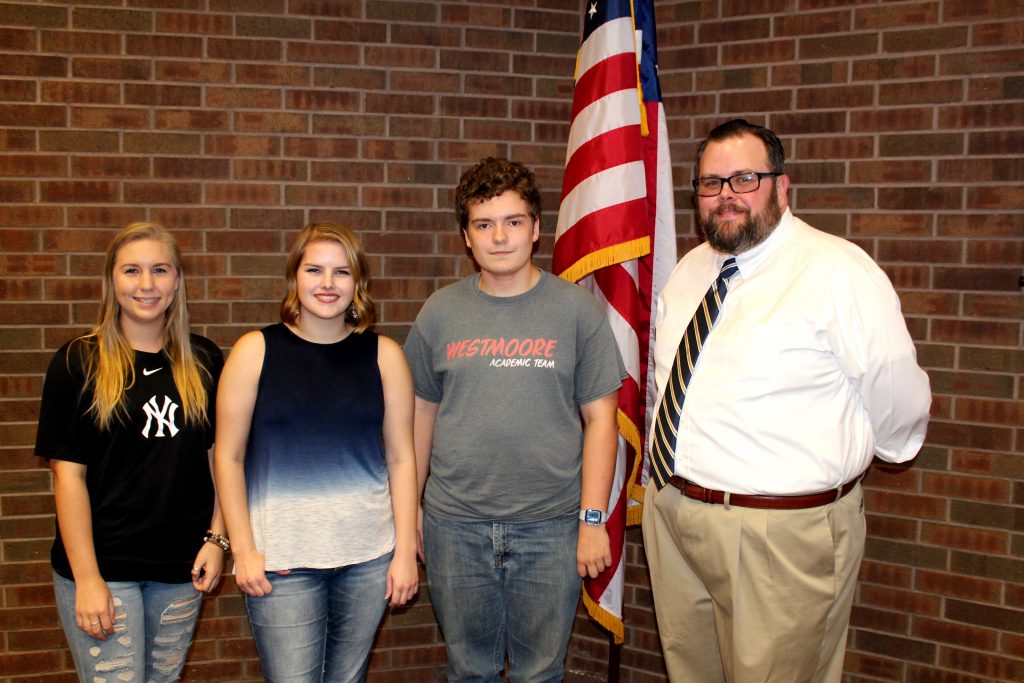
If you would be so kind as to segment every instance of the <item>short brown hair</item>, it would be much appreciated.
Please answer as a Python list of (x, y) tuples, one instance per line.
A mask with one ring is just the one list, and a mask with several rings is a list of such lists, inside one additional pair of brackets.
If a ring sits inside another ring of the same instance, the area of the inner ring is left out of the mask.
[(744, 119), (733, 119), (714, 128), (700, 144), (697, 151), (695, 174), (699, 176), (702, 156), (709, 142), (720, 142), (726, 139), (738, 137), (748, 134), (760, 139), (765, 146), (769, 165), (769, 171), (775, 173), (784, 173), (785, 154), (783, 144), (774, 132), (764, 127), (750, 123)]

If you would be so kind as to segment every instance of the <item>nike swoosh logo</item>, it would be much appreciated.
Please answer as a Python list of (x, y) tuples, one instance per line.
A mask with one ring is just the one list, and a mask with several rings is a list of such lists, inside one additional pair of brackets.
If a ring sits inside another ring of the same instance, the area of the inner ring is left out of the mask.
[(162, 367), (151, 370), (147, 369), (143, 369), (143, 375), (145, 376), (149, 376), (163, 369), (162, 368)]

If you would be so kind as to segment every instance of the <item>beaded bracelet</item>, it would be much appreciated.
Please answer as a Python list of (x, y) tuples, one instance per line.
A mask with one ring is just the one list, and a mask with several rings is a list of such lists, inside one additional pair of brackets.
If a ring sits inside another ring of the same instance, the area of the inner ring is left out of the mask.
[(203, 537), (204, 542), (210, 543), (218, 546), (224, 551), (230, 550), (230, 542), (226, 537), (212, 530), (207, 530), (207, 535)]

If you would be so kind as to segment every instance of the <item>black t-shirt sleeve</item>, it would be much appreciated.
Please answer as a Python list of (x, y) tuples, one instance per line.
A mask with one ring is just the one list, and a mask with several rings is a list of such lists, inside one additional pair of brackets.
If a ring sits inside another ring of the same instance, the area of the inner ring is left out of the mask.
[(56, 459), (84, 464), (88, 464), (90, 451), (88, 439), (82, 428), (83, 420), (88, 420), (86, 399), (82, 391), (84, 375), (77, 345), (69, 342), (56, 352), (49, 365), (44, 382), (36, 440), (35, 454), (46, 459)]

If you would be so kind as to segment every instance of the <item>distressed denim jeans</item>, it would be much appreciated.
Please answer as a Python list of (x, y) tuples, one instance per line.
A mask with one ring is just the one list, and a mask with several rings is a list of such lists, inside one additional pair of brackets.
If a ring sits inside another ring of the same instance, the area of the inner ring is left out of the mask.
[(385, 610), (386, 575), (394, 553), (390, 552), (374, 560), (333, 569), (295, 569), (285, 576), (269, 571), (266, 575), (272, 586), (272, 592), (262, 597), (246, 596), (247, 609), (265, 680), (269, 683), (346, 683), (364, 680), (373, 640)]
[(75, 583), (54, 573), (55, 596), (62, 623), (81, 683), (121, 683), (125, 681), (152, 683), (169, 683), (179, 680), (200, 611), (202, 596), (190, 583), (174, 584), (154, 582), (107, 582), (114, 604), (114, 633), (101, 640), (93, 638), (78, 628), (75, 617)]
[(497, 522), (460, 522), (439, 517), (424, 511), (424, 542), (430, 597), (444, 636), (448, 659), (448, 682), (499, 683), (507, 655), (509, 665), (508, 676), (512, 683), (562, 681), (566, 651), (582, 587), (576, 568), (578, 514), (574, 513), (536, 522), (509, 523)]

